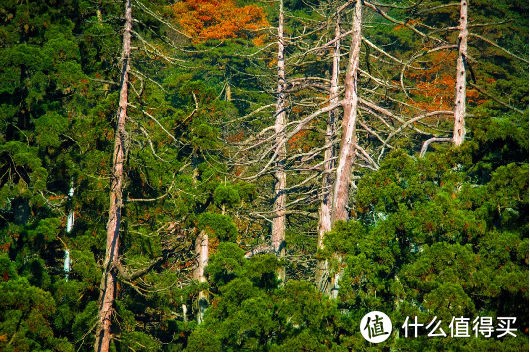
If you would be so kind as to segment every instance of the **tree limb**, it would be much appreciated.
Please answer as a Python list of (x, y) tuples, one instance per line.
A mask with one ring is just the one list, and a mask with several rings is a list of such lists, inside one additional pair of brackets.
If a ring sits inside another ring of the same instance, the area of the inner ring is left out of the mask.
[(438, 141), (442, 142), (445, 141), (452, 141), (452, 138), (446, 137), (433, 137), (435, 138), (431, 138), (425, 141), (423, 145), (420, 153), (420, 157), (424, 157), (429, 145), (433, 142)]
[(161, 261), (165, 258), (161, 257), (158, 257), (147, 267), (136, 271), (132, 273), (127, 273), (121, 262), (114, 263), (114, 265), (118, 271), (120, 276), (121, 277), (125, 280), (130, 282), (146, 274), (153, 268), (157, 265), (161, 263)]

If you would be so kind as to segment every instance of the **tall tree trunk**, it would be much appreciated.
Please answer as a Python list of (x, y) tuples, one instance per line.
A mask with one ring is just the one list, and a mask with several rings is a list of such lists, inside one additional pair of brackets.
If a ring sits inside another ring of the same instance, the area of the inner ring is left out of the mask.
[(122, 63), (122, 68), (119, 105), (117, 117), (117, 123), (113, 156), (113, 166), (111, 183), (109, 217), (107, 225), (107, 241), (106, 252), (100, 290), (98, 329), (97, 327), (95, 351), (109, 352), (111, 337), (110, 329), (112, 318), (113, 305), (116, 297), (117, 270), (114, 264), (118, 261), (119, 247), (119, 238), (121, 211), (123, 204), (122, 194), (124, 175), (124, 165), (127, 133), (125, 129), (125, 121), (127, 113), (128, 97), (128, 75), (130, 68), (131, 36), (132, 24), (132, 11), (131, 0), (125, 0), (125, 24), (123, 34)]
[[(327, 147), (324, 154), (325, 164), (325, 170), (322, 183), (323, 195), (319, 212), (318, 234), (317, 247), (323, 249), (324, 233), (331, 231), (332, 194), (332, 170), (334, 166), (333, 158), (335, 153), (333, 143), (335, 132), (335, 120), (338, 113), (338, 108), (329, 112), (326, 133), (325, 143)], [(330, 90), (330, 105), (336, 104), (338, 100), (338, 85), (340, 57), (340, 16), (338, 10), (336, 14), (335, 35), (335, 44), (333, 56)], [(315, 275), (317, 288), (323, 293), (329, 293), (328, 272), (328, 260), (320, 260), (317, 265), (317, 270)]]
[(467, 12), (469, 0), (461, 0), (460, 13), (460, 21), (458, 43), (458, 56), (457, 61), (455, 98), (454, 123), (453, 144), (457, 146), (461, 145), (465, 137), (466, 90), (466, 67), (467, 45), (468, 30), (467, 29)]
[[(198, 280), (199, 284), (207, 281), (204, 275), (204, 270), (208, 263), (209, 253), (208, 249), (209, 243), (208, 235), (205, 231), (201, 231), (198, 236), (196, 240), (195, 246), (195, 250), (197, 259), (197, 266), (194, 271), (194, 279)], [(202, 323), (204, 319), (204, 314), (208, 306), (208, 299), (207, 290), (199, 291), (198, 307), (197, 320), (198, 324)]]
[[(286, 174), (284, 168), (286, 152), (286, 147), (283, 145), (277, 158), (275, 175), (276, 179), (274, 208), (275, 214), (272, 225), (272, 245), (275, 252), (283, 258), (285, 254), (285, 216), (286, 196), (285, 192), (286, 184)], [(284, 22), (283, 5), (283, 0), (280, 0), (280, 8), (278, 30), (278, 52), (277, 56), (278, 80), (275, 127), (276, 139), (276, 144), (283, 144), (285, 133), (286, 116), (285, 109), (285, 79), (284, 56), (284, 39), (283, 26)], [(285, 281), (285, 267), (279, 268), (279, 279), (283, 284)]]
[[(351, 178), (351, 170), (353, 165), (355, 154), (355, 147), (357, 138), (355, 129), (356, 128), (358, 97), (357, 76), (359, 65), (361, 43), (362, 5), (361, 0), (357, 0), (353, 18), (353, 30), (349, 61), (345, 79), (345, 94), (343, 102), (343, 111), (342, 134), (333, 197), (332, 225), (339, 220), (348, 220), (348, 208), (349, 193)], [(341, 275), (340, 269), (338, 269), (332, 279), (332, 283), (331, 298), (337, 298), (338, 294), (338, 285)], [(341, 262), (341, 256), (335, 255), (339, 265)]]
[(358, 93), (357, 82), (357, 73), (359, 66), (361, 39), (362, 3), (358, 0), (356, 3), (353, 21), (353, 32), (350, 53), (349, 63), (345, 79), (345, 96), (343, 102), (343, 106), (344, 112), (342, 126), (342, 135), (334, 190), (333, 201), (332, 224), (339, 220), (348, 220), (348, 213), (347, 209), (349, 196), (349, 188), (351, 180), (351, 170), (354, 160), (355, 147), (357, 138), (355, 130), (357, 117)]

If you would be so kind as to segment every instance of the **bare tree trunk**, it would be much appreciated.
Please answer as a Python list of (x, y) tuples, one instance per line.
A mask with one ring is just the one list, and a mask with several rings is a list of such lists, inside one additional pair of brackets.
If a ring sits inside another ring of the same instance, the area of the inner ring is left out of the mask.
[[(275, 175), (276, 179), (274, 210), (276, 214), (273, 220), (272, 227), (272, 245), (275, 252), (283, 258), (285, 254), (285, 216), (286, 196), (285, 192), (286, 184), (286, 174), (284, 168), (286, 152), (286, 148), (283, 142), (285, 134), (286, 115), (285, 110), (285, 79), (284, 56), (284, 43), (283, 24), (284, 20), (283, 7), (283, 0), (280, 0), (280, 7), (278, 31), (278, 51), (277, 58), (278, 62), (277, 66), (278, 70), (278, 83), (276, 109), (276, 119), (275, 123), (276, 143), (283, 144), (277, 158)], [(283, 266), (279, 271), (279, 279), (283, 284), (285, 281), (285, 269)]]
[(345, 79), (345, 96), (343, 102), (343, 106), (344, 112), (342, 126), (342, 135), (334, 190), (333, 201), (332, 224), (339, 220), (348, 220), (348, 213), (347, 209), (349, 196), (349, 188), (351, 180), (351, 169), (354, 161), (355, 153), (355, 147), (357, 138), (355, 131), (357, 116), (358, 95), (357, 94), (357, 72), (359, 67), (359, 63), (361, 40), (362, 2), (359, 0), (356, 3), (353, 22), (352, 44), (351, 45), (349, 63)]
[(231, 81), (227, 81), (226, 94), (226, 101), (232, 101), (231, 89), (230, 82)]
[(466, 102), (466, 67), (467, 45), (467, 38), (468, 34), (467, 25), (467, 9), (469, 0), (461, 0), (460, 13), (460, 21), (458, 43), (458, 53), (457, 64), (455, 98), (454, 123), (453, 144), (457, 146), (461, 145), (465, 137), (465, 124)]
[[(198, 280), (199, 284), (207, 281), (204, 275), (204, 270), (208, 263), (209, 253), (208, 249), (209, 241), (207, 233), (205, 231), (201, 231), (198, 236), (196, 240), (195, 247), (197, 258), (197, 267), (194, 271), (194, 279)], [(199, 292), (197, 320), (198, 324), (202, 323), (204, 319), (204, 313), (208, 307), (208, 298), (207, 291), (204, 290)]]
[[(348, 220), (348, 208), (349, 193), (351, 178), (351, 170), (355, 156), (355, 147), (357, 139), (355, 130), (356, 128), (358, 97), (357, 76), (359, 65), (361, 42), (362, 4), (361, 0), (357, 0), (353, 18), (353, 26), (352, 41), (350, 51), (350, 57), (345, 79), (345, 94), (343, 102), (343, 111), (342, 134), (333, 197), (332, 225), (338, 220)], [(338, 298), (338, 285), (342, 272), (339, 268), (332, 278), (331, 298)], [(335, 253), (334, 257), (339, 265), (342, 261), (341, 256)]]
[(112, 318), (113, 306), (116, 296), (117, 269), (113, 265), (118, 262), (121, 209), (123, 205), (122, 193), (124, 176), (124, 167), (127, 133), (125, 129), (125, 121), (127, 113), (128, 97), (128, 75), (130, 68), (131, 36), (132, 24), (132, 8), (130, 0), (125, 0), (125, 24), (123, 34), (122, 63), (122, 68), (119, 107), (117, 117), (117, 123), (113, 156), (113, 166), (111, 183), (109, 217), (107, 225), (107, 240), (106, 253), (100, 289), (99, 312), (98, 324), (96, 336), (95, 351), (109, 352), (111, 337), (110, 329)]
[[(324, 233), (331, 231), (332, 193), (332, 171), (334, 164), (333, 158), (335, 153), (333, 143), (335, 132), (335, 120), (338, 113), (338, 108), (329, 112), (326, 133), (325, 143), (327, 147), (324, 154), (325, 164), (325, 170), (322, 183), (323, 195), (319, 212), (318, 237), (317, 246), (320, 250), (324, 248)], [(335, 105), (338, 101), (338, 86), (340, 55), (340, 16), (337, 10), (336, 18), (335, 33), (335, 45), (333, 57), (330, 92), (330, 105)], [(328, 260), (322, 260), (318, 262), (315, 276), (316, 280), (317, 289), (323, 293), (329, 293), (328, 272)]]

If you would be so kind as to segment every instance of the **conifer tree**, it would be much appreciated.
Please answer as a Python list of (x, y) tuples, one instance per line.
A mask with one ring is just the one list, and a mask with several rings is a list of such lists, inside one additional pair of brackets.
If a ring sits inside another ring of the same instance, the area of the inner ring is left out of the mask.
[[(393, 320), (392, 336), (376, 347), (384, 351), (528, 351), (528, 3), (520, 1), (468, 1), (467, 54), (458, 53), (462, 2), (424, 1), (398, 3), (390, 1), (282, 0), (283, 34), (278, 35), (279, 2), (189, 0), (33, 1), (6, 1), (0, 12), (0, 248), (0, 349), (6, 351), (86, 351), (102, 349), (113, 351), (362, 351), (372, 349), (358, 331), (362, 317), (371, 310), (383, 311)], [(436, 315), (448, 335), (452, 318), (469, 318), (470, 338), (427, 338), (421, 327), (418, 338), (403, 337), (403, 326), (414, 317), (426, 326)], [(495, 328), (501, 316), (515, 316), (516, 337), (485, 338), (470, 325), (476, 317), (491, 317)], [(460, 145), (435, 143), (453, 141), (458, 74), (454, 73), (460, 59), (464, 68), (465, 138)], [(347, 220), (331, 220), (338, 166), (348, 186), (343, 197)], [(279, 254), (273, 249), (273, 223), (281, 215), (284, 229)], [(349, 132), (338, 124), (350, 122), (356, 117), (349, 151), (343, 149)], [(283, 82), (279, 77), (278, 38), (283, 36)], [(356, 76), (348, 69), (350, 53), (358, 50)], [(343, 109), (354, 93), (358, 99), (355, 111)], [(360, 36), (351, 29), (360, 8)], [(282, 129), (275, 129), (278, 113), (286, 114)], [(124, 57), (124, 38), (130, 34), (130, 54)], [(278, 192), (278, 165), (286, 182)], [(339, 164), (341, 147), (350, 160)], [(284, 196), (283, 206), (274, 205), (278, 195)], [(108, 252), (107, 240), (118, 246)], [(134, 13), (124, 17), (124, 6)]]

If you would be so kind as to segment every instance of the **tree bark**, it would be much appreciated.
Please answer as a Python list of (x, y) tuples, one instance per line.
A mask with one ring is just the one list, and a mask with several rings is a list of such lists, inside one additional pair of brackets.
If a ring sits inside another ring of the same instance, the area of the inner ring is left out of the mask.
[(334, 189), (333, 201), (332, 224), (339, 220), (348, 220), (348, 210), (349, 188), (351, 180), (351, 169), (354, 161), (356, 140), (357, 140), (355, 129), (356, 125), (357, 115), (358, 96), (357, 91), (357, 73), (359, 66), (359, 62), (361, 43), (362, 2), (359, 0), (356, 3), (353, 21), (353, 30), (350, 54), (349, 63), (345, 79), (345, 96), (343, 102), (343, 106), (344, 112), (342, 126), (342, 136), (340, 146), (339, 156)]
[[(361, 42), (362, 6), (361, 0), (357, 0), (353, 18), (352, 41), (348, 66), (345, 79), (345, 94), (343, 102), (343, 112), (342, 133), (337, 170), (333, 195), (332, 226), (337, 220), (349, 220), (348, 209), (349, 193), (351, 178), (351, 170), (354, 162), (355, 154), (355, 148), (357, 140), (356, 132), (356, 128), (358, 97), (358, 86), (357, 74), (359, 67)], [(340, 280), (342, 272), (339, 266), (331, 278), (331, 298), (337, 299), (338, 295), (338, 284)], [(341, 265), (342, 261), (340, 254), (334, 254), (337, 264)]]
[(128, 76), (130, 68), (131, 37), (132, 23), (132, 11), (131, 0), (125, 0), (125, 22), (123, 34), (122, 65), (119, 106), (117, 116), (117, 123), (113, 156), (113, 162), (111, 183), (109, 216), (107, 226), (107, 240), (106, 253), (100, 289), (99, 312), (95, 347), (95, 351), (108, 352), (111, 339), (111, 327), (113, 307), (116, 296), (117, 269), (112, 265), (118, 261), (119, 247), (119, 238), (121, 211), (123, 204), (122, 194), (124, 175), (125, 148), (127, 136), (125, 125), (128, 101)]
[(454, 123), (453, 144), (457, 146), (461, 145), (465, 137), (466, 90), (466, 67), (467, 45), (468, 30), (467, 29), (467, 11), (469, 0), (461, 0), (460, 13), (460, 19), (458, 43), (458, 52), (456, 76)]
[[(276, 214), (272, 223), (272, 246), (275, 252), (282, 258), (285, 256), (285, 215), (286, 196), (285, 192), (286, 184), (286, 174), (284, 169), (286, 153), (286, 148), (283, 142), (285, 134), (286, 115), (285, 110), (285, 74), (284, 51), (284, 43), (283, 24), (284, 20), (283, 7), (283, 0), (280, 0), (280, 6), (278, 30), (278, 48), (277, 61), (278, 79), (275, 126), (276, 144), (282, 144), (276, 162), (276, 170), (275, 175), (276, 179), (275, 192), (274, 210)], [(283, 283), (285, 282), (285, 267), (279, 269), (278, 279)]]
[[(325, 170), (322, 183), (323, 195), (319, 212), (318, 234), (317, 247), (324, 250), (324, 233), (331, 231), (332, 194), (332, 170), (334, 166), (334, 162), (333, 158), (335, 154), (334, 147), (332, 143), (335, 135), (335, 120), (338, 113), (338, 108), (329, 112), (326, 133), (325, 143), (328, 147), (324, 153), (325, 165)], [(340, 16), (338, 10), (336, 14), (335, 35), (335, 39), (330, 88), (330, 105), (332, 106), (338, 102), (338, 85), (340, 57)], [(323, 293), (328, 293), (329, 289), (328, 274), (329, 276), (328, 262), (326, 259), (318, 262), (315, 276), (317, 289)]]
[[(197, 266), (194, 270), (193, 278), (200, 283), (207, 282), (206, 278), (204, 275), (204, 270), (208, 263), (209, 255), (208, 247), (209, 243), (208, 235), (205, 231), (201, 231), (198, 236), (196, 240), (195, 246), (195, 250), (197, 258)], [(198, 324), (202, 323), (204, 319), (204, 314), (208, 306), (208, 295), (206, 289), (199, 292), (197, 320)]]
[(424, 157), (425, 154), (429, 146), (432, 142), (439, 141), (441, 142), (446, 141), (452, 141), (452, 139), (451, 138), (447, 138), (433, 137), (435, 138), (431, 138), (425, 141), (420, 152), (420, 157)]

